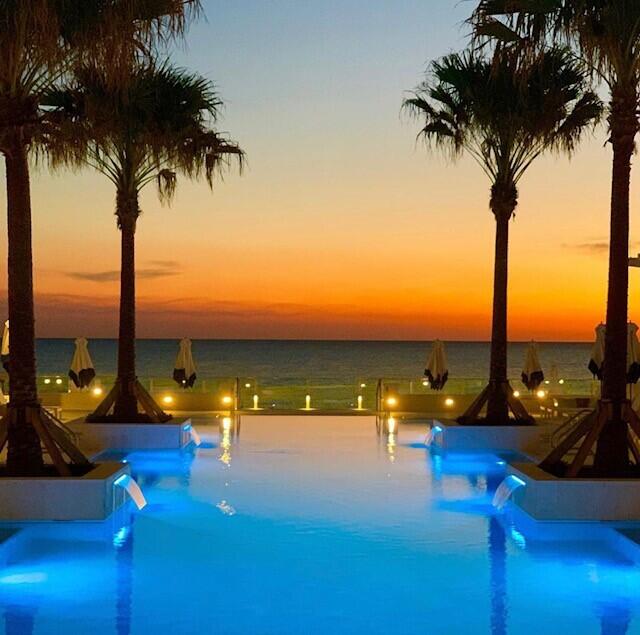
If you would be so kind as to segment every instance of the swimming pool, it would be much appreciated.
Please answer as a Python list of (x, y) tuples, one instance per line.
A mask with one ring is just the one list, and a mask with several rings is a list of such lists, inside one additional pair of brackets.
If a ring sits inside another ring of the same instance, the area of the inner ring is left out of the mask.
[(0, 572), (0, 621), (7, 635), (78, 633), (129, 635), (140, 633), (200, 634), (379, 633), (479, 634), (640, 633), (640, 569), (615, 545), (612, 528), (601, 525), (534, 525), (510, 512), (497, 514), (491, 506), (491, 493), (503, 475), (504, 465), (497, 456), (432, 456), (423, 448), (424, 428), (401, 425), (397, 435), (379, 435), (371, 418), (281, 417), (245, 417), (238, 437), (233, 427), (220, 437), (216, 428), (202, 428), (205, 447), (185, 452), (132, 453), (126, 456), (149, 501), (143, 511), (128, 510), (101, 524), (34, 525), (21, 532)]

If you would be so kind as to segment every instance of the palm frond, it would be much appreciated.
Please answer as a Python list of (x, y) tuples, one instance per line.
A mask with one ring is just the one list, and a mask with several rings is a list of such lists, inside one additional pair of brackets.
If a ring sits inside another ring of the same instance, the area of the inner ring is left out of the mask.
[(432, 63), (426, 79), (404, 103), (402, 107), (423, 124), (419, 135), (432, 145), (445, 150), (455, 157), (464, 151), (471, 155), (493, 181), (515, 186), (533, 160), (547, 150), (573, 151), (585, 130), (595, 125), (602, 113), (602, 104), (590, 87), (588, 74), (566, 48), (554, 48), (533, 56), (520, 56), (507, 49), (497, 48), (491, 57), (476, 50), (447, 56)]

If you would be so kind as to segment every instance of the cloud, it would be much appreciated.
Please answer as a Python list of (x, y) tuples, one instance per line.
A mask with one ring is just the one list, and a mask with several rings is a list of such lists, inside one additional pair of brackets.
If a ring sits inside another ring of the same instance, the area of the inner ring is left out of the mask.
[[(587, 255), (602, 256), (608, 254), (609, 246), (609, 241), (599, 239), (578, 243), (567, 243), (563, 244), (564, 248)], [(630, 242), (630, 249), (633, 250), (640, 248), (640, 241)]]
[[(157, 260), (149, 262), (151, 266), (136, 269), (136, 277), (141, 280), (148, 279), (154, 279), (178, 275), (182, 272), (180, 265), (174, 261)], [(90, 272), (77, 271), (69, 272), (63, 272), (66, 276), (73, 279), (98, 283), (107, 283), (120, 281), (120, 270), (108, 270), (108, 271)]]

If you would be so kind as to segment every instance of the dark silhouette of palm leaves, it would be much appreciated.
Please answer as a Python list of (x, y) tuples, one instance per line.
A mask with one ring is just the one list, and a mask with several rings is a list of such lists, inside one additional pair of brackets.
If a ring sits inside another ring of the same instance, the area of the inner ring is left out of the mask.
[(500, 181), (516, 184), (533, 161), (546, 150), (573, 152), (584, 130), (593, 125), (600, 117), (602, 106), (596, 95), (588, 89), (587, 74), (566, 49), (553, 49), (537, 56), (533, 60), (497, 51), (491, 59), (472, 51), (449, 55), (431, 64), (428, 78), (404, 104), (404, 108), (425, 123), (419, 134), (429, 143), (448, 151), (455, 157), (465, 150), (474, 158), (493, 182)]
[(169, 200), (175, 192), (178, 172), (192, 179), (204, 178), (211, 187), (216, 175), (222, 174), (234, 158), (242, 168), (244, 154), (237, 144), (212, 127), (218, 120), (222, 103), (212, 82), (201, 76), (170, 65), (150, 63), (136, 66), (124, 87), (114, 87), (102, 70), (90, 65), (78, 71), (74, 80), (66, 89), (50, 93), (47, 100), (58, 120), (52, 130), (52, 137), (58, 140), (49, 143), (51, 160), (56, 164), (89, 164), (109, 178), (120, 192), (136, 197), (147, 184), (155, 182), (162, 200)]

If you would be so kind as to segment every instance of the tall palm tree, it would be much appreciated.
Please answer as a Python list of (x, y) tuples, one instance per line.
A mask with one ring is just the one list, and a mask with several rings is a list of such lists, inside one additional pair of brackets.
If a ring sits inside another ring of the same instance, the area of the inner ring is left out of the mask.
[(629, 424), (640, 437), (640, 422), (626, 400), (628, 293), (629, 215), (631, 160), (640, 126), (638, 103), (640, 95), (640, 2), (635, 0), (504, 0), (481, 0), (474, 16), (478, 35), (491, 37), (520, 49), (531, 50), (554, 41), (570, 44), (609, 89), (608, 126), (613, 155), (610, 223), (609, 272), (606, 317), (606, 337), (601, 400), (597, 413), (587, 418), (545, 462), (552, 469), (572, 447), (584, 437), (581, 448), (569, 471), (570, 475), (577, 475), (591, 449), (596, 445), (594, 468), (599, 474), (613, 476), (627, 473), (630, 465), (630, 449), (640, 465), (640, 453), (628, 428)]
[(518, 422), (531, 422), (522, 404), (515, 399), (507, 377), (507, 301), (509, 224), (515, 213), (518, 201), (518, 184), (533, 161), (547, 150), (572, 152), (584, 130), (596, 122), (602, 109), (599, 100), (589, 89), (585, 72), (563, 49), (553, 49), (530, 60), (498, 50), (489, 59), (471, 51), (450, 55), (431, 64), (427, 79), (403, 105), (425, 124), (419, 133), (426, 141), (456, 157), (465, 152), (477, 162), (491, 181), (490, 208), (496, 220), (493, 312), (489, 385), (459, 420), (463, 423), (477, 423), (483, 407), (487, 405), (486, 422), (493, 425), (510, 424), (510, 408)]
[(8, 299), (10, 324), (10, 378), (8, 415), (0, 425), (0, 449), (7, 445), (7, 470), (10, 475), (39, 475), (44, 471), (43, 443), (60, 474), (69, 474), (65, 453), (72, 463), (86, 464), (86, 460), (68, 440), (59, 427), (39, 405), (36, 378), (29, 153), (42, 139), (50, 124), (49, 114), (42, 104), (43, 98), (82, 57), (111, 61), (112, 79), (116, 83), (117, 60), (137, 55), (182, 30), (190, 10), (199, 9), (198, 0), (0, 0), (0, 152), (4, 157), (6, 170), (8, 234)]
[(213, 128), (218, 119), (221, 103), (212, 83), (200, 76), (169, 65), (150, 62), (132, 66), (125, 87), (114, 86), (101, 68), (91, 65), (77, 72), (75, 83), (66, 91), (50, 96), (50, 103), (57, 105), (57, 112), (64, 115), (71, 134), (70, 144), (61, 143), (59, 156), (52, 155), (54, 161), (65, 163), (70, 160), (88, 164), (107, 177), (116, 188), (116, 216), (121, 235), (121, 279), (118, 372), (114, 388), (90, 417), (89, 421), (133, 422), (144, 421), (162, 422), (169, 419), (137, 380), (135, 358), (135, 231), (141, 211), (139, 201), (140, 192), (151, 183), (156, 183), (161, 200), (169, 201), (174, 193), (179, 173), (195, 180), (203, 176), (211, 188), (215, 177), (235, 159), (242, 165), (243, 153), (238, 145)]

